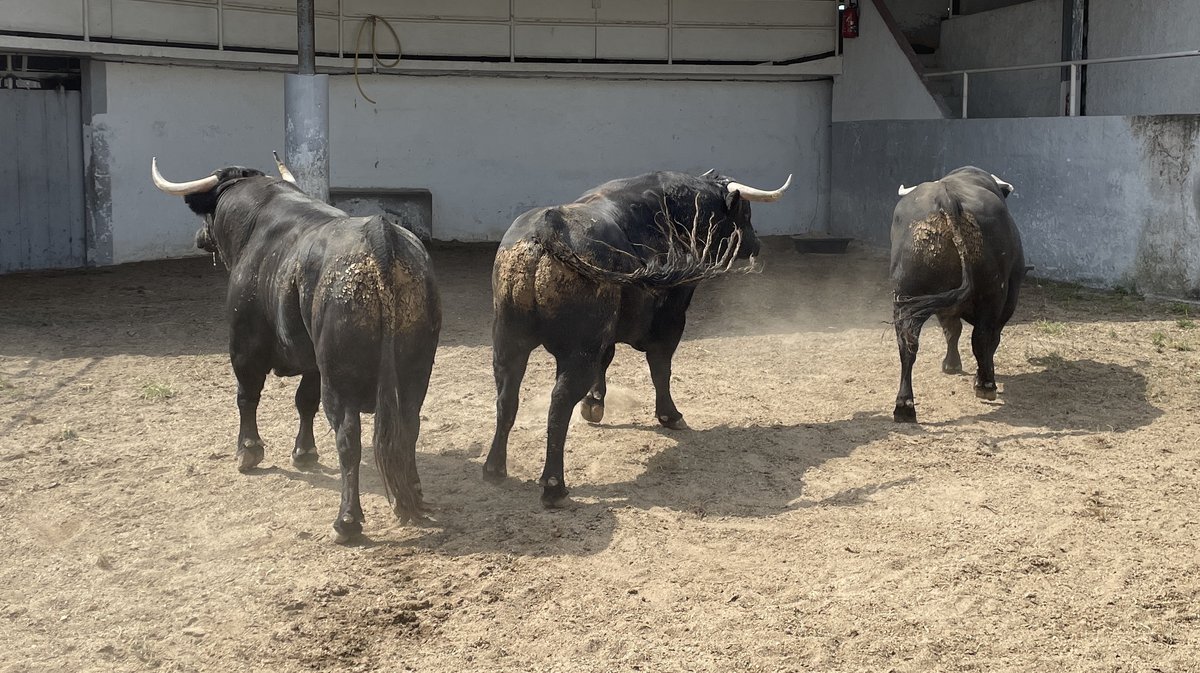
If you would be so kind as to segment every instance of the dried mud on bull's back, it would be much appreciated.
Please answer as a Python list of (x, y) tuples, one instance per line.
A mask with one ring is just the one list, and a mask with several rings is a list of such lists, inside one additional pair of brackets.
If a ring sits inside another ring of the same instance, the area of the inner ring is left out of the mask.
[[(392, 265), (390, 278), (384, 278), (377, 260), (367, 252), (338, 257), (326, 266), (318, 282), (316, 297), (334, 299), (355, 309), (349, 313), (357, 324), (365, 327), (379, 324), (386, 312), (389, 333), (405, 332), (421, 321), (428, 308), (425, 284), (417, 281), (416, 276), (405, 261), (395, 260)], [(382, 307), (393, 307), (394, 310), (384, 311)]]

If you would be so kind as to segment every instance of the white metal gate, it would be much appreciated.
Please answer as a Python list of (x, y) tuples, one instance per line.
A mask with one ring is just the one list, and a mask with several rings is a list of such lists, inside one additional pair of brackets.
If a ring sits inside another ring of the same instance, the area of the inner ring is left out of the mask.
[(82, 137), (80, 92), (67, 90), (34, 90), (0, 89), (0, 273), (27, 270), (80, 267), (85, 264), (85, 230)]

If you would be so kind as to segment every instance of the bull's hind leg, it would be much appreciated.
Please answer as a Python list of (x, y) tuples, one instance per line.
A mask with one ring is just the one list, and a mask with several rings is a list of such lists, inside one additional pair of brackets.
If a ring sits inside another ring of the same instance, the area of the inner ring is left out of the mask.
[(580, 405), (580, 416), (591, 423), (600, 423), (604, 416), (604, 401), (606, 394), (606, 372), (615, 355), (615, 343), (607, 348), (602, 356), (595, 383)]
[(569, 354), (555, 354), (557, 362), (557, 374), (548, 412), (546, 460), (542, 475), (538, 480), (543, 489), (541, 500), (545, 507), (559, 506), (569, 493), (565, 485), (564, 466), (564, 447), (572, 411), (588, 391), (595, 380), (600, 354), (596, 351), (577, 351)]
[(341, 476), (341, 498), (338, 516), (333, 523), (334, 540), (339, 543), (343, 543), (360, 534), (364, 520), (359, 493), (359, 470), (362, 449), (361, 440), (361, 417), (359, 412), (336, 403), (331, 404), (328, 394), (326, 400), (326, 415), (335, 432)]
[(319, 408), (321, 393), (320, 376), (318, 372), (303, 374), (295, 396), (295, 404), (299, 417), (299, 428), (295, 441), (292, 457), (293, 464), (298, 467), (305, 467), (316, 463), (318, 455), (314, 434), (314, 418)]
[[(421, 424), (421, 409), (427, 395), (429, 381), (434, 360), (437, 342), (436, 338), (413, 344), (408, 347), (409, 357), (405, 360), (404, 377), (400, 383), (400, 405), (404, 450), (415, 458), (417, 441), (419, 437)], [(419, 497), (423, 494), (415, 459), (409, 462), (409, 469), (406, 475), (407, 483), (413, 484)], [(401, 359), (404, 355), (398, 352), (397, 359)]]
[(507, 446), (510, 432), (515, 420), (519, 405), (519, 391), (533, 346), (497, 329), (494, 335), (493, 356), (494, 375), (497, 390), (496, 409), (496, 427), (491, 447), (483, 467), (483, 477), (490, 481), (501, 481), (507, 477)]
[(918, 352), (919, 338), (923, 321), (899, 318), (898, 306), (894, 311), (894, 323), (899, 351), (901, 367), (900, 385), (893, 416), (895, 422), (915, 423), (917, 419), (912, 384), (912, 370)]
[(957, 315), (949, 314), (937, 314), (946, 341), (947, 352), (942, 364), (942, 372), (948, 374), (961, 374), (963, 370), (959, 349), (959, 342), (962, 330), (962, 321)]
[(245, 358), (233, 357), (233, 364), (236, 377), (238, 381), (237, 404), (239, 411), (239, 429), (236, 456), (239, 472), (246, 472), (257, 466), (264, 459), (265, 449), (257, 427), (257, 409), (268, 370), (258, 365), (259, 358)]
[(972, 349), (977, 362), (977, 374), (975, 380), (975, 392), (977, 397), (988, 400), (997, 400), (997, 386), (995, 382), (994, 361), (994, 354), (1000, 342), (1000, 329), (984, 323), (975, 325), (972, 335)]

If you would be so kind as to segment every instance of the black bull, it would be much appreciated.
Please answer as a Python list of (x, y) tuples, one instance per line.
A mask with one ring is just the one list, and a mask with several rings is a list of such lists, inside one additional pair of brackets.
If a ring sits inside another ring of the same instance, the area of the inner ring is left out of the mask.
[(342, 479), (341, 505), (333, 527), (340, 542), (361, 532), (363, 519), (358, 483), (361, 452), (360, 412), (376, 413), (374, 444), (376, 459), (393, 511), (403, 520), (422, 516), (423, 505), (415, 457), (420, 418), (440, 331), (441, 310), (428, 255), (415, 235), (380, 217), (356, 218), (303, 194), (293, 183), (240, 167), (225, 168), (204, 179), (183, 183), (167, 183), (153, 166), (154, 180), (161, 190), (185, 197), (188, 206), (206, 221), (197, 235), (197, 246), (221, 256), (230, 273), (227, 302), (231, 361), (238, 383), (237, 403), (240, 414), (237, 454), (239, 471), (250, 470), (264, 458), (264, 447), (257, 428), (256, 410), (267, 373), (302, 377), (295, 398), (300, 424), (292, 456), (297, 464), (310, 463), (317, 457), (312, 422), (321, 403), (335, 432)]
[(1001, 338), (1001, 332), (1015, 310), (1026, 268), (1019, 233), (1008, 211), (1006, 199), (1014, 188), (999, 178), (975, 167), (962, 167), (937, 180), (908, 189), (900, 187), (902, 198), (895, 208), (891, 229), (891, 278), (895, 294), (894, 323), (901, 361), (901, 379), (894, 412), (895, 422), (916, 422), (916, 413), (911, 380), (922, 325), (931, 315), (938, 315), (948, 347), (941, 369), (948, 374), (963, 371), (958, 348), (963, 319), (973, 325), (971, 343), (977, 366), (975, 390), (978, 397), (993, 400), (997, 397), (993, 359)]
[(699, 280), (733, 270), (735, 260), (754, 256), (760, 248), (750, 221), (750, 200), (774, 201), (787, 186), (768, 193), (708, 173), (700, 177), (663, 171), (604, 183), (568, 205), (533, 209), (518, 217), (502, 239), (493, 268), (494, 321), (493, 328), (493, 361), (497, 392), (497, 420), (495, 434), (483, 470), (487, 480), (505, 479), (508, 437), (517, 413), (519, 390), (531, 351), (540, 345), (556, 358), (557, 373), (548, 413), (546, 460), (541, 478), (543, 504), (553, 506), (567, 496), (564, 475), (564, 446), (572, 408), (582, 400), (581, 416), (598, 423), (604, 415), (605, 375), (619, 341), (645, 353), (655, 391), (655, 412), (658, 422), (669, 428), (683, 427), (683, 418), (670, 394), (671, 361), (684, 330), (686, 312)]

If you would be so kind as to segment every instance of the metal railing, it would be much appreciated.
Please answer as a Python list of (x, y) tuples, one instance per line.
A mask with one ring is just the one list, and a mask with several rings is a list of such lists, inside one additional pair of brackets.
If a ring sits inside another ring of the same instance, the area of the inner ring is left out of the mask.
[(1200, 49), (1187, 51), (1131, 56), (1071, 60), (1029, 65), (1004, 66), (984, 68), (976, 68), (930, 72), (924, 74), (924, 78), (935, 78), (961, 76), (962, 95), (961, 106), (961, 118), (968, 118), (969, 84), (969, 76), (975, 74), (1036, 70), (1054, 68), (1069, 68), (1069, 83), (1066, 116), (1079, 116), (1080, 112), (1079, 88), (1081, 67), (1090, 65), (1150, 61), (1165, 60), (1200, 56)]

